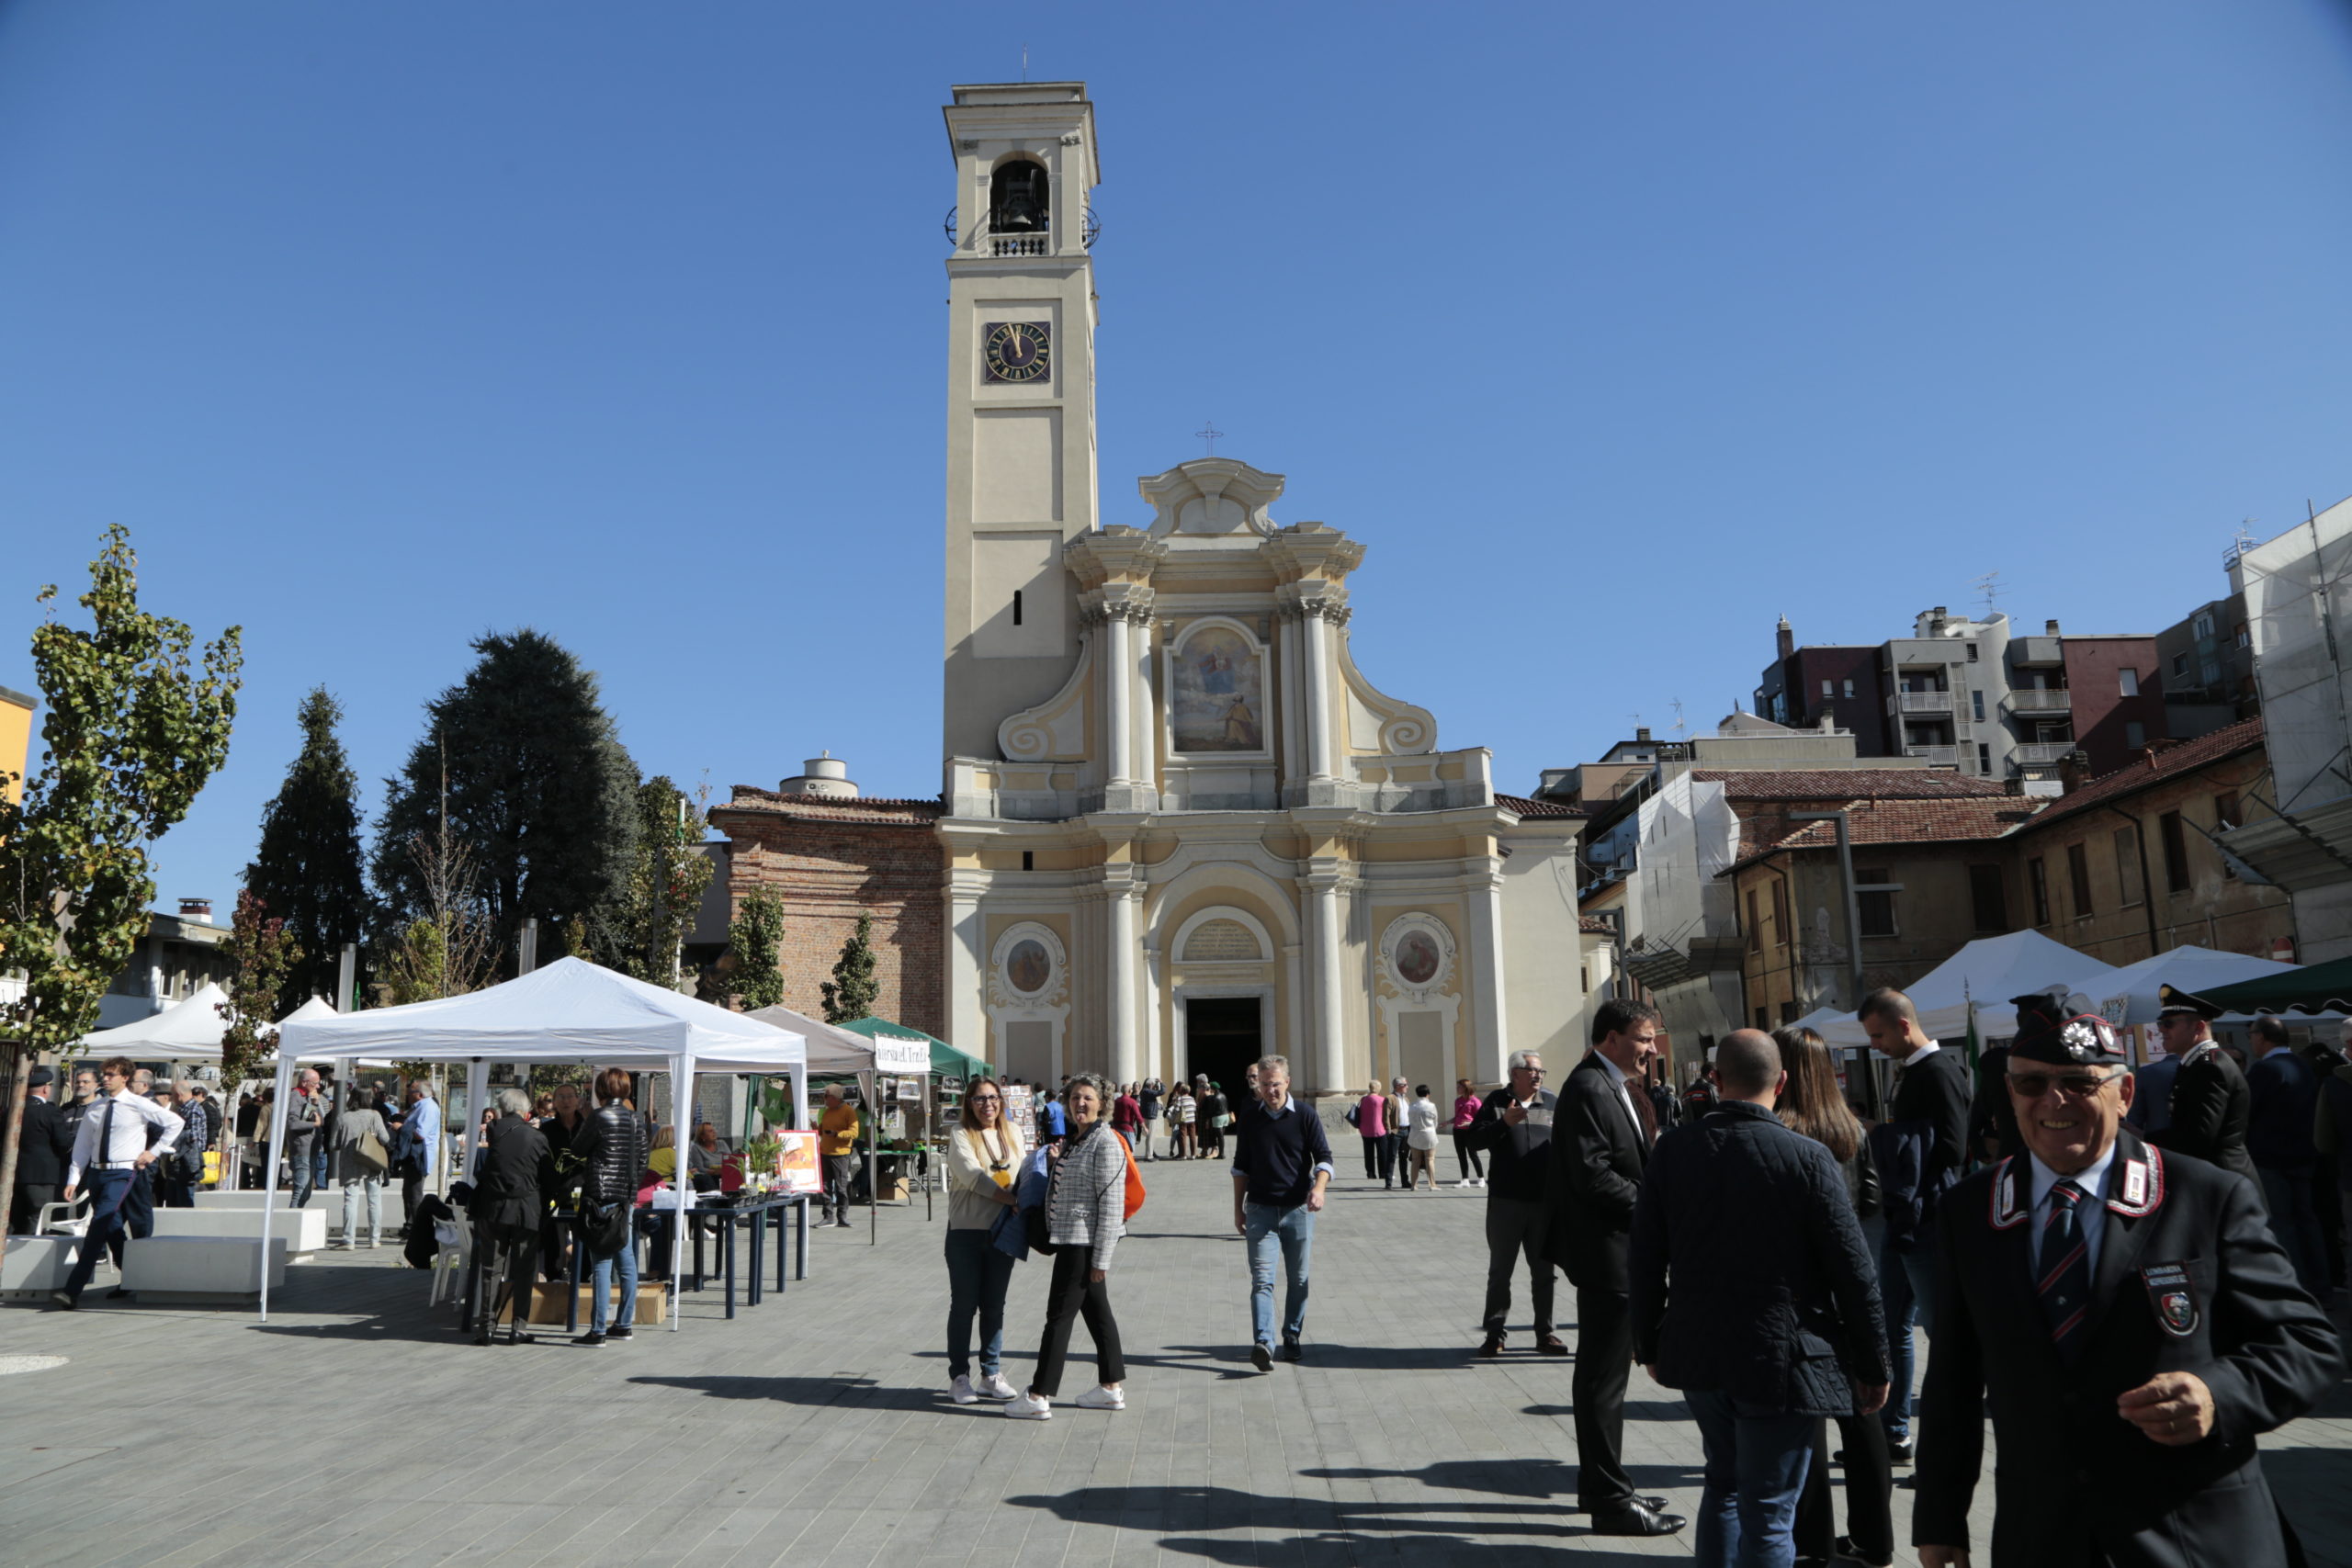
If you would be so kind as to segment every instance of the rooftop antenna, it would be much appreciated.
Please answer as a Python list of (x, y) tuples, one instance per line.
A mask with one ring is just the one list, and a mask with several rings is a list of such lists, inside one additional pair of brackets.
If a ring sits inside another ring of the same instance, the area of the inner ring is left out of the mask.
[(1227, 434), (1216, 429), (1212, 420), (1204, 422), (1204, 430), (1194, 433), (1195, 438), (1203, 439), (1205, 444), (1206, 456), (1215, 457), (1215, 441)]
[(1676, 719), (1674, 729), (1678, 737), (1685, 735), (1688, 727), (1684, 719), (1684, 703), (1678, 696), (1669, 702)]
[(2006, 589), (2000, 579), (2000, 574), (1997, 570), (1987, 573), (1973, 581), (1972, 586), (1983, 599), (1987, 618), (1997, 613), (1997, 599)]
[(1028, 46), (1024, 43), (1022, 48), (1022, 83), (1026, 84), (1029, 69), (1029, 52)]

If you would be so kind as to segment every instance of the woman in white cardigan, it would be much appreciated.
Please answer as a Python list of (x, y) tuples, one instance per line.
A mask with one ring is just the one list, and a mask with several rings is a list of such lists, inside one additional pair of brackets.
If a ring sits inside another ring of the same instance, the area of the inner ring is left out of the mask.
[[(1019, 1130), (1003, 1115), (1002, 1090), (994, 1078), (974, 1078), (966, 1089), (958, 1128), (947, 1140), (950, 1207), (944, 1249), (951, 1288), (947, 1337), (952, 1400), (968, 1405), (983, 1396), (1009, 1400), (1018, 1393), (1001, 1374), (1004, 1308), (1014, 1257), (994, 1245), (993, 1226), (1012, 1207), (1025, 1151)], [(975, 1314), (980, 1325), (979, 1382), (971, 1380), (971, 1339)]]

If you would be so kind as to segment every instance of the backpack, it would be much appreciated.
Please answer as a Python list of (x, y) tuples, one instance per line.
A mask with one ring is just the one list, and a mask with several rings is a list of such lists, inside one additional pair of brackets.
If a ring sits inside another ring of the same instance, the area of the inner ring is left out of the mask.
[(1124, 1134), (1114, 1131), (1114, 1135), (1118, 1136), (1125, 1157), (1126, 1170), (1123, 1221), (1131, 1221), (1146, 1203), (1147, 1192), (1132, 1151), (1132, 1147)]

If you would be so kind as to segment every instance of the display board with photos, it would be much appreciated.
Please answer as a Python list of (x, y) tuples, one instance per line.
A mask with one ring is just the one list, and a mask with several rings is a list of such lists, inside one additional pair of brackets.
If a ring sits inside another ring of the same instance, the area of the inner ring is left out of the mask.
[(1001, 1090), (1003, 1101), (1002, 1112), (1006, 1120), (1020, 1130), (1025, 1146), (1035, 1148), (1036, 1145), (1036, 1112), (1033, 1090), (1029, 1086), (1007, 1083)]

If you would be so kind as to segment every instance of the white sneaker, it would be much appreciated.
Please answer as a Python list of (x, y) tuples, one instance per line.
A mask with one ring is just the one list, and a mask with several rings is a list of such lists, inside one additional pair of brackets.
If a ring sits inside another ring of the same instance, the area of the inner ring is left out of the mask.
[(1001, 1400), (1010, 1400), (1017, 1397), (1019, 1392), (1000, 1374), (989, 1374), (976, 1386), (978, 1393), (988, 1397)]
[(1075, 1403), (1080, 1408), (1118, 1411), (1125, 1408), (1124, 1391), (1098, 1385), (1079, 1395)]
[(1022, 1392), (1002, 1406), (1003, 1415), (1012, 1418), (1042, 1420), (1050, 1419), (1052, 1412), (1049, 1399), (1045, 1396)]
[(950, 1390), (951, 1400), (956, 1404), (967, 1405), (976, 1403), (979, 1397), (967, 1375), (959, 1375), (952, 1381)]

